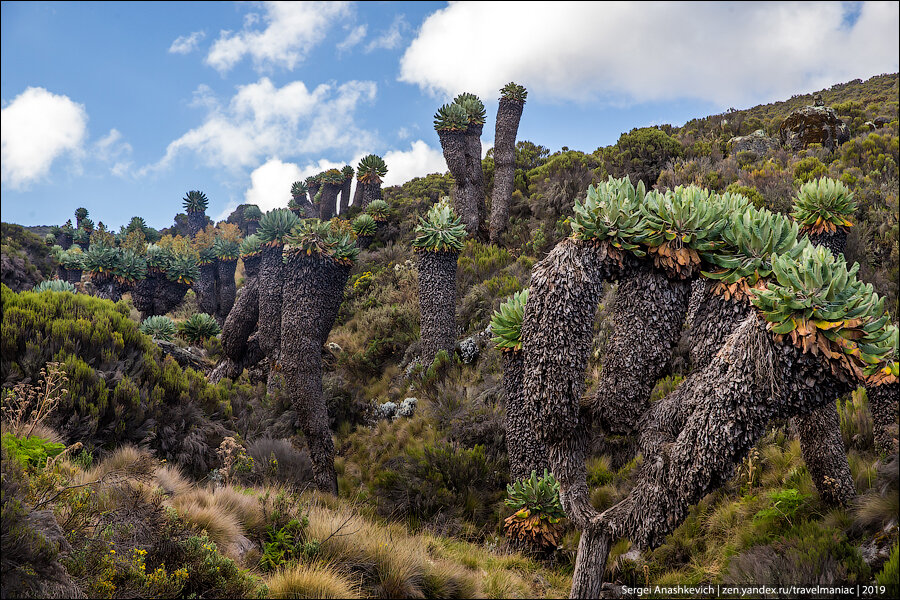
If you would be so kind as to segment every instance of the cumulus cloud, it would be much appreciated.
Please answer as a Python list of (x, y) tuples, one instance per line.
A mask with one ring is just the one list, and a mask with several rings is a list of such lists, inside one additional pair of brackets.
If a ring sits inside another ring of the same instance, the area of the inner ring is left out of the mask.
[(384, 185), (398, 185), (406, 182), (415, 177), (421, 177), (433, 173), (443, 173), (447, 171), (447, 166), (441, 150), (433, 148), (420, 139), (410, 143), (410, 149), (389, 151), (383, 157), (388, 168), (388, 172), (384, 179)]
[(365, 47), (365, 51), (369, 53), (377, 49), (386, 49), (390, 50), (398, 47), (402, 40), (402, 33), (410, 28), (403, 15), (397, 15), (394, 19), (391, 26), (382, 34), (369, 42)]
[(367, 25), (363, 24), (353, 28), (341, 42), (336, 45), (336, 47), (339, 53), (343, 53), (348, 51), (361, 42), (365, 37), (367, 33)]
[(204, 39), (206, 35), (204, 31), (200, 31), (194, 32), (187, 36), (180, 36), (174, 40), (168, 50), (169, 53), (178, 54), (188, 54), (196, 49), (200, 41)]
[(47, 175), (55, 159), (66, 154), (77, 157), (83, 153), (83, 144), (86, 137), (88, 116), (84, 106), (73, 101), (65, 95), (56, 95), (41, 87), (29, 87), (0, 112), (0, 137), (2, 141), (2, 182), (18, 190)]
[(898, 70), (897, 40), (900, 5), (894, 2), (863, 2), (857, 20), (853, 20), (855, 9), (845, 3), (817, 2), (754, 3), (651, 3), (525, 2), (513, 10), (504, 2), (453, 3), (428, 17), (401, 59), (400, 80), (415, 84), (437, 96), (451, 96), (466, 90), (493, 99), (503, 85), (511, 80), (527, 86), (533, 97), (557, 100), (631, 102), (693, 98), (724, 105), (743, 105), (770, 100), (856, 78)]
[(245, 18), (244, 26), (241, 32), (222, 31), (206, 56), (206, 63), (221, 72), (226, 72), (246, 57), (251, 58), (257, 70), (265, 70), (277, 66), (291, 70), (305, 59), (311, 49), (324, 38), (324, 33), (335, 20), (350, 14), (349, 2), (264, 2), (264, 14), (252, 13)]
[(133, 149), (131, 145), (123, 139), (123, 134), (113, 127), (108, 134), (93, 144), (93, 154), (101, 161), (107, 163), (111, 163), (110, 170), (116, 176), (123, 177), (130, 174), (133, 162), (130, 159)]
[(340, 85), (322, 84), (311, 90), (300, 80), (278, 88), (265, 76), (257, 82), (239, 87), (236, 94), (224, 105), (206, 88), (195, 92), (195, 105), (205, 107), (208, 111), (204, 122), (169, 144), (165, 155), (157, 164), (145, 167), (144, 172), (165, 168), (178, 156), (185, 153), (193, 153), (209, 166), (236, 169), (254, 167), (267, 157), (322, 153), (329, 150), (356, 152), (374, 144), (374, 134), (358, 127), (355, 112), (360, 105), (374, 100), (377, 89), (374, 82), (350, 81)]

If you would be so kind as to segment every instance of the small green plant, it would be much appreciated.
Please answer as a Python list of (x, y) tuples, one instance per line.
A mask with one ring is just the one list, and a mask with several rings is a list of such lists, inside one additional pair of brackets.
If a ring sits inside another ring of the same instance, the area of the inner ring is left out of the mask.
[(798, 193), (791, 216), (796, 219), (804, 232), (815, 234), (830, 232), (851, 227), (852, 223), (849, 219), (855, 212), (857, 207), (853, 194), (842, 182), (825, 177), (803, 184)]
[(888, 587), (888, 596), (892, 597), (897, 595), (898, 587), (900, 584), (900, 566), (898, 566), (898, 560), (900, 560), (900, 545), (895, 543), (892, 549), (888, 560), (884, 565), (882, 571), (875, 575), (876, 584)]
[(540, 547), (557, 547), (564, 527), (562, 521), (565, 517), (559, 498), (559, 484), (545, 468), (544, 473), (540, 478), (533, 470), (530, 478), (507, 485), (507, 498), (504, 503), (514, 510), (514, 514), (505, 519), (504, 526), (507, 536), (520, 540), (530, 542)]
[(434, 116), (434, 126), (437, 131), (453, 131), (464, 132), (468, 129), (469, 119), (467, 110), (462, 106), (454, 102), (440, 107)]
[[(355, 218), (352, 225), (354, 231), (357, 236), (374, 236), (377, 229), (377, 224), (375, 219), (369, 214), (362, 214)], [(369, 206), (377, 202), (377, 200), (372, 202)]]
[(369, 204), (366, 208), (366, 214), (372, 217), (377, 222), (384, 222), (388, 220), (389, 214), (389, 205), (384, 200), (376, 199), (369, 203)]
[(445, 197), (440, 201), (432, 206), (425, 218), (420, 217), (419, 224), (415, 229), (416, 237), (412, 244), (417, 251), (444, 252), (449, 251), (458, 252), (462, 251), (466, 234), (465, 227), (450, 205), (449, 199)]
[[(361, 159), (357, 168), (357, 178), (361, 183), (380, 184), (388, 171), (386, 164), (380, 156), (374, 154), (370, 154)], [(343, 179), (342, 175), (340, 181), (336, 181), (339, 185)]]
[(284, 243), (284, 239), (298, 223), (299, 219), (290, 209), (275, 209), (268, 212), (261, 218), (257, 233), (262, 244), (267, 245), (279, 245)]
[(513, 82), (510, 82), (503, 87), (500, 91), (502, 100), (505, 100), (517, 102), (524, 104), (527, 97), (527, 92), (524, 86), (519, 85)]
[(2, 438), (2, 445), (11, 459), (16, 461), (24, 468), (43, 468), (49, 460), (61, 454), (66, 448), (64, 444), (52, 442), (46, 439), (36, 436), (30, 436), (26, 438), (19, 438), (10, 433), (3, 433)]
[(34, 292), (42, 292), (46, 291), (59, 292), (67, 292), (76, 293), (76, 287), (66, 281), (56, 279), (54, 280), (47, 280), (43, 281), (39, 284), (34, 286), (32, 290)]
[(460, 94), (454, 99), (454, 103), (459, 105), (466, 110), (469, 124), (478, 125), (483, 125), (486, 120), (486, 113), (485, 108), (482, 102), (476, 95), (466, 92)]
[(262, 212), (258, 206), (252, 204), (245, 207), (243, 213), (244, 218), (248, 221), (253, 222), (258, 222), (262, 217)]
[(166, 341), (172, 341), (177, 332), (176, 324), (169, 317), (163, 316), (149, 316), (141, 323), (140, 328), (141, 332), (154, 338)]
[(789, 527), (793, 527), (799, 511), (808, 503), (809, 496), (803, 494), (798, 490), (794, 488), (788, 488), (770, 492), (768, 495), (772, 503), (770, 507), (758, 511), (754, 517), (754, 522), (769, 521), (778, 521), (782, 519), (786, 522)]
[(220, 327), (213, 317), (205, 313), (198, 313), (193, 315), (179, 325), (178, 329), (181, 336), (190, 343), (199, 343), (220, 333)]
[(508, 301), (504, 302), (494, 314), (491, 321), (491, 330), (496, 336), (491, 340), (503, 351), (517, 351), (522, 349), (521, 330), (525, 306), (528, 296), (528, 289), (515, 293)]
[(311, 544), (304, 541), (304, 524), (296, 519), (291, 519), (284, 527), (277, 528), (272, 525), (267, 526), (266, 531), (268, 541), (263, 544), (264, 550), (259, 563), (260, 568), (264, 571), (273, 571), (286, 563), (300, 558), (308, 554), (308, 550), (314, 552)]

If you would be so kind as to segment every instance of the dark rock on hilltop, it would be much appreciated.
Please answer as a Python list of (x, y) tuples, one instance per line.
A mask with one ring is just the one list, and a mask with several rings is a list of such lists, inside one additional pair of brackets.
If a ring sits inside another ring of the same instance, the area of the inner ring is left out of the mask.
[(783, 145), (794, 151), (799, 151), (814, 143), (820, 144), (831, 151), (850, 139), (849, 128), (837, 115), (833, 109), (822, 106), (806, 106), (793, 112), (785, 119), (780, 128), (780, 140)]

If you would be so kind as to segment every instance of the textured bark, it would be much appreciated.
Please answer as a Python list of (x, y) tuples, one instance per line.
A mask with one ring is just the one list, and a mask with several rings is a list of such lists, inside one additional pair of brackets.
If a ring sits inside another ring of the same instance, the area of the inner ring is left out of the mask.
[(58, 241), (63, 250), (68, 250), (71, 246), (73, 242), (73, 235), (66, 233), (62, 233), (59, 237)]
[(200, 273), (198, 279), (194, 284), (194, 288), (197, 298), (199, 312), (208, 314), (213, 317), (216, 313), (217, 303), (217, 267), (216, 262), (199, 265)]
[(206, 224), (206, 216), (205, 212), (188, 212), (187, 216), (189, 236), (193, 238), (198, 233), (203, 230)]
[(373, 240), (373, 236), (365, 235), (357, 236), (356, 242), (357, 246), (361, 249), (367, 249)]
[(712, 284), (707, 281), (705, 287), (702, 291), (699, 303), (691, 321), (691, 328), (688, 334), (690, 338), (690, 355), (691, 371), (702, 368), (711, 362), (713, 358), (737, 325), (741, 323), (750, 314), (751, 308), (747, 302), (731, 299), (725, 300), (723, 296), (711, 292)]
[(329, 183), (325, 183), (323, 189), (320, 201), (320, 218), (323, 220), (329, 220), (336, 215), (336, 206), (338, 194), (341, 192), (342, 186)]
[(249, 236), (256, 234), (258, 227), (258, 221), (247, 221), (247, 231), (246, 235)]
[(843, 228), (838, 228), (835, 232), (814, 234), (808, 234), (811, 243), (824, 246), (830, 250), (837, 256), (843, 254), (846, 245), (848, 234)]
[[(800, 441), (802, 454), (808, 470), (823, 502), (830, 506), (848, 506), (855, 497), (856, 491), (840, 429), (840, 422), (835, 402), (832, 402), (806, 415), (799, 416), (791, 422), (797, 433)], [(837, 256), (842, 254), (846, 244), (847, 235), (845, 230), (839, 228), (836, 232), (809, 235), (811, 243), (824, 246)]]
[(297, 414), (308, 445), (316, 484), (320, 491), (337, 494), (337, 482), (334, 466), (335, 451), (322, 390), (322, 347), (333, 325), (343, 297), (343, 292), (351, 267), (338, 265), (331, 260), (299, 253), (290, 253), (285, 268), (280, 361), (283, 367), (286, 391)]
[(174, 282), (163, 276), (158, 281), (156, 292), (154, 299), (154, 314), (160, 315), (164, 315), (175, 309), (182, 301), (189, 287), (187, 284)]
[(318, 192), (320, 187), (320, 183), (310, 183), (308, 187), (308, 192), (309, 196), (310, 204), (312, 211), (309, 215), (315, 215), (319, 214), (320, 207), (316, 200), (316, 196)]
[(879, 454), (889, 456), (898, 452), (898, 401), (900, 401), (900, 384), (896, 383), (884, 384), (877, 386), (867, 386), (866, 390), (873, 422), (875, 445), (876, 450)]
[(509, 218), (509, 209), (514, 185), (515, 167), (515, 141), (519, 124), (525, 103), (502, 99), (499, 103), (495, 128), (495, 142), (493, 153), (495, 163), (490, 225), (490, 242), (498, 245), (500, 237), (507, 227)]
[(262, 251), (258, 280), (259, 314), (259, 333), (260, 345), (265, 355), (275, 361), (280, 347), (282, 307), (283, 270), (282, 247), (279, 245), (274, 247), (264, 246)]
[(380, 183), (367, 183), (357, 182), (357, 194), (354, 198), (354, 206), (358, 202), (360, 207), (364, 210), (373, 200), (379, 199), (383, 199), (381, 187)]
[(258, 277), (261, 260), (261, 255), (257, 254), (252, 256), (243, 257), (242, 260), (244, 268), (245, 282), (248, 282), (252, 279)]
[(649, 398), (657, 380), (664, 375), (674, 347), (681, 333), (691, 289), (691, 281), (670, 281), (664, 274), (647, 263), (641, 262), (630, 269), (620, 282), (612, 311), (613, 319), (612, 332), (603, 362), (601, 376), (591, 401), (597, 422), (606, 433), (621, 435), (631, 434), (639, 429), (639, 419), (648, 407)]
[(350, 194), (352, 181), (352, 177), (345, 179), (341, 187), (340, 199), (339, 203), (338, 214), (340, 215), (344, 214), (348, 210), (350, 203)]
[(418, 251), (417, 256), (418, 278), (418, 290), (420, 310), (420, 335), (422, 342), (422, 360), (425, 365), (430, 365), (440, 350), (446, 350), (451, 356), (454, 352), (456, 337), (455, 308), (456, 300), (456, 275), (458, 254), (454, 252), (440, 252)]
[(524, 375), (524, 357), (521, 351), (505, 351), (503, 355), (504, 386), (506, 393), (506, 439), (511, 481), (520, 481), (530, 476), (532, 471), (542, 474), (544, 470), (550, 468), (545, 447), (537, 438), (533, 421), (526, 407), (523, 385)]
[(450, 190), (454, 209), (465, 225), (468, 235), (478, 235), (478, 216), (477, 207), (470, 204), (470, 195), (466, 189), (468, 184), (467, 169), (467, 141), (465, 133), (452, 131), (438, 131), (444, 157), (456, 185)]
[(156, 271), (149, 271), (146, 278), (136, 283), (131, 291), (132, 302), (136, 309), (140, 311), (142, 320), (155, 314), (155, 299), (160, 279), (166, 276)]
[(235, 273), (237, 264), (237, 259), (225, 261), (221, 260), (217, 260), (217, 278), (218, 282), (217, 291), (217, 300), (216, 319), (222, 325), (225, 321), (234, 304), (236, 293)]
[(128, 289), (125, 285), (120, 283), (112, 277), (96, 277), (92, 276), (91, 280), (96, 290), (96, 296), (116, 302), (120, 300), (124, 292)]
[(855, 497), (856, 492), (841, 434), (839, 418), (834, 401), (829, 403), (795, 420), (801, 444), (802, 455), (808, 470), (823, 502), (830, 506), (849, 506)]
[(361, 206), (362, 200), (362, 184), (358, 179), (356, 185), (353, 196), (352, 206)]
[(222, 329), (221, 338), (224, 354), (235, 363), (241, 362), (246, 354), (248, 340), (257, 327), (259, 312), (258, 282), (257, 278), (251, 278), (241, 289), (237, 296), (236, 302), (226, 318)]
[(483, 129), (483, 125), (470, 124), (465, 134), (466, 144), (466, 185), (464, 191), (467, 197), (466, 205), (472, 208), (477, 220), (473, 227), (479, 238), (487, 240), (485, 228), (486, 212), (484, 186), (484, 179), (481, 155), (482, 147), (480, 138)]
[(57, 267), (57, 279), (64, 281), (68, 281), (69, 278), (67, 269), (60, 264)]
[(74, 285), (80, 283), (82, 279), (83, 271), (82, 269), (68, 269), (66, 273), (67, 275), (66, 280), (70, 283)]

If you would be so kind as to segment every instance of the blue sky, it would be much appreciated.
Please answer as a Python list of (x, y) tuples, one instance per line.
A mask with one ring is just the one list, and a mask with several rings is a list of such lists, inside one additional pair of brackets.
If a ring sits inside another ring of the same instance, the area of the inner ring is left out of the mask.
[(220, 219), (239, 203), (253, 201), (265, 209), (286, 205), (291, 182), (331, 166), (353, 165), (368, 152), (386, 157), (389, 185), (445, 168), (431, 116), (441, 104), (463, 90), (480, 94), (488, 108), (488, 121), (482, 139), (486, 149), (492, 143), (497, 90), (510, 80), (527, 86), (529, 93), (518, 136), (557, 150), (563, 146), (588, 151), (610, 144), (632, 127), (671, 123), (785, 98), (849, 80), (898, 70), (898, 3), (651, 3), (239, 2), (70, 3), (2, 2), (0, 49), (2, 112), (2, 220), (29, 225), (63, 223), (79, 205), (88, 208), (93, 219), (116, 228), (138, 214), (158, 229), (170, 225), (186, 191), (200, 188), (210, 197), (209, 216)]

